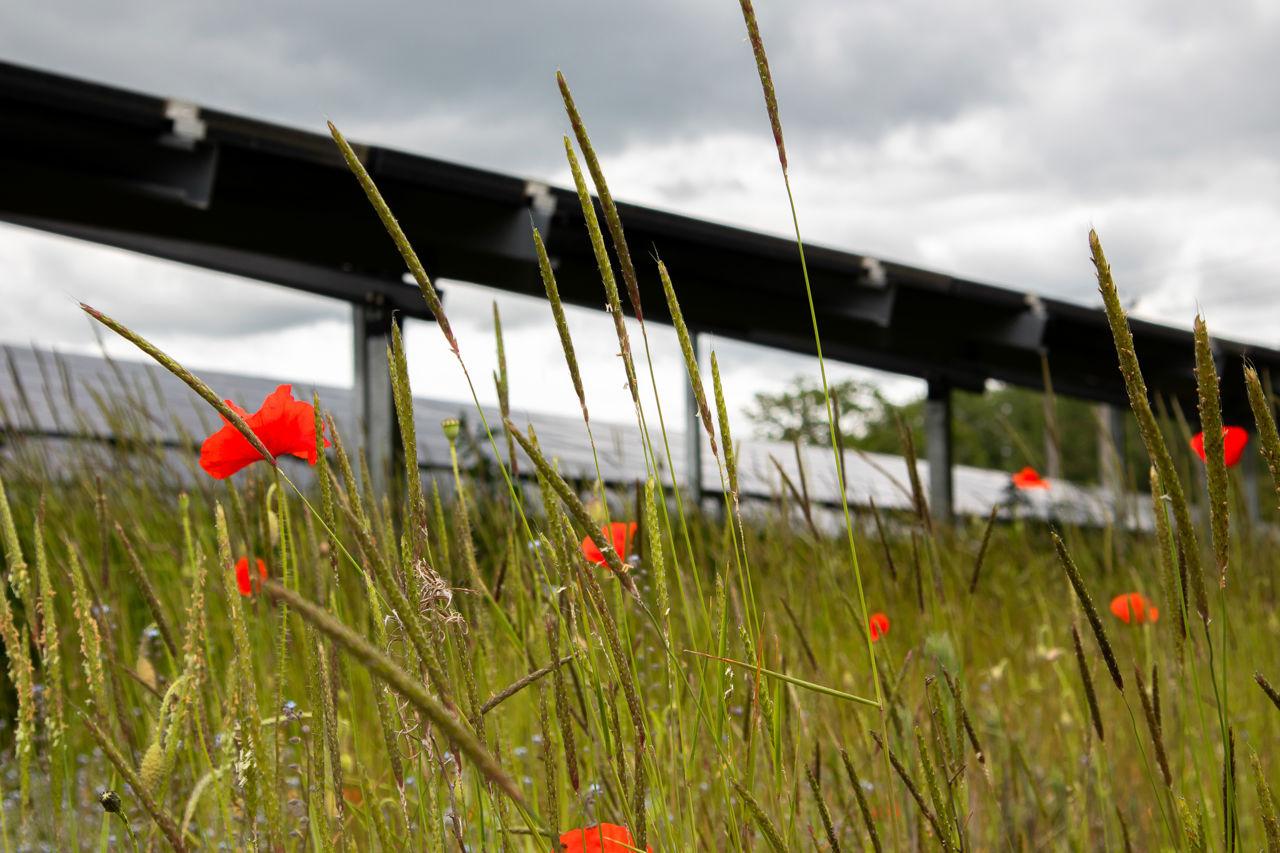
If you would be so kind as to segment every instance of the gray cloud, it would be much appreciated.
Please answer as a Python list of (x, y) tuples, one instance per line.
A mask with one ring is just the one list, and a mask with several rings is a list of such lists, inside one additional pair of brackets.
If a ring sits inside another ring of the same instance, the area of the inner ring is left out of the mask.
[[(1276, 344), (1280, 288), (1273, 281), (1280, 254), (1280, 53), (1280, 11), (1264, 2), (1031, 3), (797, 0), (757, 4), (778, 88), (804, 227), (809, 239), (1086, 303), (1096, 300), (1083, 236), (1094, 225), (1104, 238), (1126, 296), (1143, 316), (1186, 325), (1199, 304), (1217, 332)], [(3, 58), (316, 129), (330, 116), (356, 138), (565, 183), (559, 138), (565, 127), (553, 73), (562, 67), (574, 88), (618, 197), (785, 235), (790, 228), (752, 59), (733, 0), (689, 0), (513, 3), (371, 2), (168, 4), (131, 0), (105, 5), (76, 0), (70, 4), (25, 4), (10, 11), (0, 37)], [(300, 329), (341, 319), (343, 307), (266, 288), (225, 288), (194, 312), (187, 294), (206, 292), (215, 281), (175, 266), (95, 259), (0, 233), (0, 249), (12, 268), (0, 296), (28, 319), (0, 312), (0, 338), (24, 340), (32, 327), (56, 340), (81, 322), (62, 293), (100, 293), (149, 326), (187, 337), (251, 336), (282, 325)], [(532, 342), (546, 319), (536, 303), (503, 298), (504, 322), (524, 343), (521, 371), (557, 370), (555, 341)], [(488, 335), (490, 293), (463, 289), (450, 298), (450, 314), (479, 337)], [(584, 319), (581, 330), (609, 364), (609, 335)], [(743, 347), (733, 357), (760, 363), (759, 353)]]
[[(0, 53), (9, 58), (318, 128), (324, 114), (360, 129), (380, 130), (398, 145), (516, 168), (557, 162), (556, 131), (562, 127), (553, 71), (565, 69), (603, 148), (674, 134), (760, 129), (759, 94), (736, 3), (717, 0), (635, 3), (555, 0), (539, 3), (370, 2), (156, 4), (148, 0), (115, 3), (33, 4), (12, 13), (0, 38)], [(948, 3), (931, 0), (845, 4), (808, 0), (759, 5), (788, 129), (795, 135), (871, 140), (910, 124), (931, 125), (994, 106), (1013, 107), (1036, 122), (1021, 131), (1059, 145), (1056, 154), (1114, 162), (1142, 149), (1150, 163), (1209, 145), (1240, 153), (1275, 139), (1275, 68), (1276, 18), (1263, 4), (1147, 4)]]
[(0, 257), (5, 258), (5, 273), (0, 279), (0, 303), (15, 310), (0, 311), (0, 339), (27, 341), (86, 340), (86, 320), (76, 303), (82, 301), (109, 313), (117, 313), (141, 333), (186, 334), (209, 337), (253, 334), (348, 318), (348, 309), (341, 303), (270, 285), (172, 263), (148, 259), (62, 237), (46, 235), (13, 226), (0, 226)]

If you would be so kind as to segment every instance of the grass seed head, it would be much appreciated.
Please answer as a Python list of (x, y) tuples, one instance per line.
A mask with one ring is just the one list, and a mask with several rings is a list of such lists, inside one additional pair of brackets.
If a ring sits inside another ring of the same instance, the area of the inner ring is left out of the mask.
[(1205, 463), (1208, 489), (1211, 535), (1216, 564), (1219, 572), (1220, 586), (1225, 587), (1230, 553), (1229, 530), (1229, 486), (1224, 456), (1223, 423), (1220, 404), (1219, 382), (1206, 325), (1202, 316), (1197, 315), (1194, 324), (1194, 344), (1200, 420), (1204, 439)]
[(1256, 424), (1256, 429), (1260, 451), (1266, 461), (1280, 506), (1280, 434), (1277, 430), (1273, 406), (1264, 388), (1256, 370), (1251, 366), (1246, 366), (1244, 373), (1249, 400)]
[(1052, 538), (1059, 560), (1066, 573), (1092, 629), (1113, 681), (1119, 690), (1123, 692), (1124, 686), (1118, 663), (1102, 622), (1081, 576), (1060, 536), (1055, 531)]
[(1176, 532), (1187, 562), (1187, 572), (1196, 595), (1197, 610), (1207, 626), (1209, 619), (1207, 596), (1192, 515), (1175, 466), (1151, 407), (1146, 386), (1139, 363), (1130, 328), (1108, 263), (1096, 231), (1090, 230), (1089, 240), (1100, 291), (1130, 403), (1137, 420), (1139, 431), (1151, 459), (1169, 496), (1176, 523)]

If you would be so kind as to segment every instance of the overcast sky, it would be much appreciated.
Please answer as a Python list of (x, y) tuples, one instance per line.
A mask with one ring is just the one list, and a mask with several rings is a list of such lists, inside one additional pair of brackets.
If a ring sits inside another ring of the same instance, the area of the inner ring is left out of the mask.
[[(1140, 316), (1188, 327), (1198, 304), (1216, 334), (1280, 346), (1280, 6), (1272, 2), (846, 2), (757, 0), (776, 81), (802, 223), (808, 240), (1085, 303), (1098, 302), (1087, 255), (1086, 230), (1099, 229), (1125, 296)], [(463, 3), (416, 0), (287, 3), (229, 0), (214, 4), (80, 1), (12, 4), (0, 29), (0, 58), (316, 130), (330, 117), (353, 138), (565, 184), (561, 136), (565, 127), (553, 73), (566, 72), (596, 142), (616, 197), (765, 231), (786, 233), (790, 224), (750, 50), (734, 0)], [(94, 340), (73, 302), (82, 298), (130, 323), (194, 366), (341, 383), (350, 382), (349, 316), (341, 304), (6, 227), (0, 229), (0, 341), (83, 348)], [(475, 376), (487, 377), (492, 365), (490, 302), (497, 296), (509, 334), (513, 403), (530, 409), (572, 411), (574, 402), (545, 304), (444, 281), (448, 309)], [(573, 311), (594, 413), (628, 410), (610, 330), (599, 313)], [(736, 405), (813, 367), (809, 360), (716, 341)], [(464, 396), (465, 386), (430, 327), (410, 330), (415, 390), (429, 396)], [(660, 386), (678, 389), (681, 369), (669, 332), (654, 335)]]

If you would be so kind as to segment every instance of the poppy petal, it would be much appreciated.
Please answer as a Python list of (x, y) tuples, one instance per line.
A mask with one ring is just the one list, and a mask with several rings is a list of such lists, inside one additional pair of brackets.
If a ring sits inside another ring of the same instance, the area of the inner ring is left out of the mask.
[(1049, 483), (1041, 477), (1035, 469), (1028, 466), (1022, 469), (1011, 476), (1011, 481), (1016, 488), (1024, 490), (1031, 489), (1049, 489)]
[(628, 523), (614, 522), (610, 524), (610, 538), (615, 550), (624, 561), (630, 551), (632, 541), (637, 531), (637, 523), (633, 522)]
[(587, 536), (583, 540), (581, 544), (581, 550), (586, 560), (597, 565), (602, 565), (606, 562), (602, 552), (591, 537)]
[[(1223, 426), (1224, 462), (1227, 467), (1233, 467), (1239, 463), (1248, 443), (1249, 437), (1248, 431), (1243, 428), (1235, 426)], [(1190, 441), (1190, 446), (1203, 462), (1207, 458), (1204, 446), (1204, 432), (1198, 432)]]
[(1224, 430), (1224, 459), (1226, 467), (1233, 467), (1239, 463), (1249, 440), (1248, 432), (1242, 428), (1234, 426), (1226, 426)]
[(252, 593), (252, 583), (249, 571), (249, 561), (247, 557), (241, 557), (234, 566), (239, 593), (243, 596), (250, 596)]
[[(638, 528), (637, 522), (613, 522), (601, 527), (601, 538), (608, 542), (621, 559), (625, 561)], [(593, 536), (584, 537), (580, 547), (585, 559), (597, 565), (605, 565), (607, 561)]]
[(1148, 622), (1154, 623), (1158, 620), (1159, 612), (1143, 594), (1135, 592), (1120, 594), (1111, 600), (1110, 610), (1118, 619), (1127, 624), (1144, 624)]
[(293, 455), (307, 460), (310, 465), (317, 461), (314, 413), (313, 405), (293, 398), (291, 385), (283, 384), (265, 399), (261, 408), (248, 419), (248, 425), (274, 455)]
[[(228, 399), (227, 405), (242, 418), (272, 455), (294, 455), (314, 465), (317, 460), (314, 407), (309, 403), (293, 399), (291, 385), (284, 384), (277, 387), (265, 400), (257, 412), (250, 414)], [(261, 455), (239, 431), (228, 422), (223, 427), (208, 438), (201, 447), (200, 465), (213, 478), (223, 479), (262, 459)], [(326, 438), (323, 445), (330, 446)]]
[[(635, 843), (627, 827), (604, 823), (593, 826), (571, 830), (560, 836), (560, 846), (563, 853), (629, 853), (635, 849)], [(647, 850), (652, 853), (652, 848), (648, 846)]]
[(260, 582), (267, 579), (267, 570), (264, 560), (260, 558), (256, 558), (256, 566), (260, 580), (257, 584), (250, 573), (250, 562), (248, 557), (242, 556), (235, 565), (236, 580), (238, 589), (241, 595), (247, 597), (253, 594), (256, 586), (260, 586)]
[(262, 456), (235, 427), (228, 424), (207, 438), (201, 447), (200, 464), (203, 470), (215, 479), (224, 479), (234, 474), (252, 463), (262, 460)]
[(1110, 610), (1117, 618), (1126, 623), (1130, 621), (1131, 617), (1127, 595), (1122, 595), (1114, 597), (1110, 604)]

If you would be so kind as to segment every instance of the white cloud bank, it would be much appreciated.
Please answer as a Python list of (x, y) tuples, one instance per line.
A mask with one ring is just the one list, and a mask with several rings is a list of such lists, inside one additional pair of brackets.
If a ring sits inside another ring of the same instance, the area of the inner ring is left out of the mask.
[[(1084, 236), (1091, 225), (1101, 231), (1122, 289), (1137, 315), (1186, 327), (1200, 306), (1215, 333), (1280, 347), (1280, 54), (1280, 12), (1270, 3), (964, 4), (912, 1), (847, 4), (814, 0), (760, 8), (779, 91), (803, 225), (810, 240), (1089, 304), (1096, 301)], [(318, 4), (303, 18), (244, 0), (205, 9), (137, 2), (111, 9), (82, 1), (70, 12), (39, 4), (15, 7), (0, 35), (0, 56), (312, 127), (332, 115), (356, 137), (565, 183), (558, 138), (563, 126), (552, 76), (559, 66), (570, 76), (617, 197), (775, 233), (788, 233), (789, 220), (752, 64), (733, 2), (580, 5), (560, 1), (482, 10), (482, 5), (381, 0), (355, 17), (347, 4)], [(73, 301), (82, 298), (120, 316), (195, 365), (341, 383), (351, 381), (345, 308), (335, 302), (0, 227), (0, 340), (82, 348), (94, 342)], [(544, 303), (498, 294), (507, 323), (514, 403), (525, 408), (571, 412), (577, 407)], [(595, 417), (627, 419), (631, 410), (605, 316), (574, 310), (571, 317)], [(492, 400), (491, 292), (445, 283), (449, 311), (485, 400)], [(734, 406), (812, 366), (810, 360), (718, 342)], [(428, 327), (411, 327), (410, 341), (416, 390), (430, 396), (468, 396), (457, 370)], [(681, 364), (669, 331), (652, 332), (660, 388), (679, 389)]]

